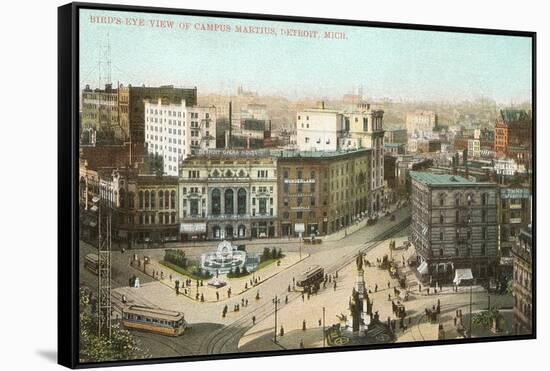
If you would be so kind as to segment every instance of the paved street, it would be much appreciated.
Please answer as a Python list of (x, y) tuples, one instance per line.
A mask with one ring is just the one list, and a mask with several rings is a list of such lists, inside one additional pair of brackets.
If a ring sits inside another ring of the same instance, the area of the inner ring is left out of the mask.
[[(322, 347), (322, 330), (319, 324), (322, 314), (322, 307), (326, 309), (325, 319), (327, 327), (338, 322), (337, 315), (348, 314), (348, 302), (356, 276), (355, 257), (360, 250), (371, 263), (389, 252), (389, 240), (396, 240), (398, 246), (408, 238), (409, 208), (395, 211), (396, 220), (391, 222), (388, 217), (381, 219), (377, 224), (360, 228), (353, 233), (345, 233), (341, 238), (324, 241), (322, 245), (307, 246), (291, 240), (279, 245), (290, 259), (280, 268), (271, 267), (256, 274), (266, 276), (259, 285), (245, 291), (239, 289), (229, 299), (225, 296), (218, 303), (213, 296), (213, 292), (204, 291), (206, 298), (205, 302), (196, 301), (194, 297), (176, 294), (166, 278), (161, 282), (130, 266), (129, 261), (134, 252), (141, 256), (145, 253), (154, 260), (162, 259), (165, 250), (134, 250), (125, 253), (113, 252), (113, 302), (115, 308), (119, 308), (122, 294), (126, 295), (128, 302), (184, 312), (191, 329), (184, 335), (177, 338), (170, 338), (159, 335), (133, 332), (143, 346), (162, 356), (251, 351), (299, 347), (301, 341), (305, 347)], [(440, 299), (442, 311), (441, 320), (449, 337), (457, 337), (452, 321), (456, 309), (469, 310), (469, 288), (461, 288), (457, 294), (448, 286), (436, 296), (417, 292), (417, 283), (414, 275), (409, 272), (406, 279), (412, 294), (405, 304), (410, 322), (407, 331), (397, 332), (397, 342), (437, 339), (437, 326), (426, 323), (424, 316), (424, 308), (430, 308)], [(393, 287), (398, 285), (397, 280), (391, 279), (387, 270), (379, 269), (374, 265), (365, 269), (365, 280), (374, 302), (374, 310), (379, 312), (381, 321), (392, 315), (389, 294), (393, 297)], [(323, 266), (326, 273), (334, 275), (338, 272), (336, 290), (331, 284), (308, 299), (297, 292), (287, 292), (288, 285), (309, 266), (316, 264)], [(278, 328), (283, 325), (285, 334), (276, 345), (273, 341), (274, 315), (275, 307), (272, 299), (277, 295), (280, 301), (278, 313)], [(184, 248), (188, 257), (198, 257), (201, 253), (214, 250), (217, 244), (211, 243)], [(486, 307), (487, 295), (480, 288), (473, 288), (474, 311)], [(266, 245), (264, 241), (255, 241), (247, 244), (247, 251), (261, 252)], [(511, 297), (496, 297), (491, 299), (492, 303), (504, 307), (511, 307)], [(414, 251), (410, 249), (395, 251), (393, 257), (398, 261), (408, 258)], [(128, 277), (136, 273), (142, 284), (140, 288), (128, 288)], [(83, 283), (92, 287), (98, 278), (88, 271), (82, 275)], [(235, 304), (242, 304), (243, 299), (249, 303), (237, 312), (233, 311)], [(94, 248), (83, 243), (82, 253), (92, 252)], [(229, 310), (226, 317), (222, 318), (222, 309), (226, 304)], [(300, 262), (296, 257), (301, 247), (304, 259)], [(306, 319), (306, 331), (301, 329)], [(254, 299), (259, 292), (260, 300)]]

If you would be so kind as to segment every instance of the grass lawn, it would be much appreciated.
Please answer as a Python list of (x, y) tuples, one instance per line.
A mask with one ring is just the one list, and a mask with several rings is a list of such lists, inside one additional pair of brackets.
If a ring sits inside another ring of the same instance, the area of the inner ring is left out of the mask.
[(210, 278), (212, 276), (208, 277), (204, 276), (200, 276), (194, 273), (197, 267), (193, 265), (186, 267), (188, 268), (183, 268), (170, 262), (164, 261), (160, 261), (159, 263), (164, 266), (175, 271), (180, 274), (187, 276), (192, 279), (197, 280), (206, 280)]
[(255, 271), (253, 272), (248, 272), (247, 274), (243, 275), (228, 277), (229, 278), (241, 278), (249, 276), (253, 274), (253, 273), (257, 273), (262, 269), (272, 264), (278, 262), (276, 261), (281, 260), (284, 258), (284, 254), (281, 258), (273, 259), (269, 259), (259, 263)]

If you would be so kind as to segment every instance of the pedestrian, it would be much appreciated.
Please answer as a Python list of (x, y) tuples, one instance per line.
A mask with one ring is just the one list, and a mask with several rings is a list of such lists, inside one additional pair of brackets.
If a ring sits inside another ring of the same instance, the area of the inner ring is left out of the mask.
[(281, 324), (280, 331), (280, 336), (283, 337), (284, 335), (284, 329), (282, 325)]
[(289, 283), (287, 291), (290, 292), (291, 291), (291, 287)]
[(288, 304), (288, 296), (289, 295), (285, 296), (285, 304)]
[(254, 315), (252, 318), (253, 325), (255, 325), (256, 319), (256, 318)]
[(322, 320), (320, 319), (319, 318), (318, 323), (318, 324), (320, 328), (322, 324)]
[(302, 330), (305, 331), (306, 331), (306, 321), (304, 318), (302, 325)]
[(246, 306), (245, 304), (246, 308), (248, 305), (248, 299), (246, 299), (245, 302)]
[(334, 287), (333, 285), (334, 291), (336, 291), (336, 287), (337, 287), (336, 281), (334, 281)]
[(389, 280), (387, 284), (388, 289), (390, 289), (391, 284)]
[(299, 345), (300, 349), (304, 349), (304, 345), (303, 340), (300, 340), (300, 344)]
[(304, 293), (302, 293), (301, 296), (303, 303), (305, 298), (304, 296)]
[(172, 280), (172, 276), (170, 273), (169, 277), (170, 283)]
[(392, 294), (388, 293), (388, 301), (391, 301), (391, 295)]
[(219, 293), (220, 292), (216, 291), (216, 300), (219, 301)]
[(379, 285), (375, 284), (375, 292), (379, 291), (378, 290), (378, 286)]

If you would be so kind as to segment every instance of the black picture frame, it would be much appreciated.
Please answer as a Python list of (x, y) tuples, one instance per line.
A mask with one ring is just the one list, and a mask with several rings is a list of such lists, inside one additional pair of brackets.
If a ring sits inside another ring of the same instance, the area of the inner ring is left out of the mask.
[[(537, 296), (536, 249), (536, 137), (537, 96), (536, 91), (536, 32), (475, 28), (439, 26), (418, 24), (395, 23), (353, 20), (214, 11), (105, 4), (87, 3), (69, 3), (58, 8), (58, 303), (58, 363), (69, 368), (82, 368), (197, 361), (332, 352), (458, 344), (537, 339), (537, 329), (536, 302)], [(533, 330), (532, 334), (468, 339), (453, 339), (408, 343), (359, 346), (344, 346), (336, 348), (304, 349), (176, 357), (91, 363), (80, 363), (78, 357), (79, 335), (79, 264), (78, 246), (79, 242), (78, 203), (78, 164), (79, 76), (79, 11), (82, 9), (121, 11), (178, 15), (244, 19), (369, 27), (494, 35), (518, 36), (530, 38), (532, 45), (532, 98), (533, 130), (532, 157), (533, 161), (532, 202), (533, 221), (532, 225), (533, 245), (532, 253), (533, 269)]]

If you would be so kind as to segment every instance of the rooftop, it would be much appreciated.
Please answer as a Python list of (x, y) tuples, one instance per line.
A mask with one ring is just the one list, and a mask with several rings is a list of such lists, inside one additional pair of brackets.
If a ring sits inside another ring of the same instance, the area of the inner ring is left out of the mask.
[(283, 159), (286, 158), (313, 158), (317, 159), (332, 158), (349, 155), (366, 153), (372, 150), (369, 148), (365, 148), (361, 149), (345, 151), (339, 150), (341, 151), (295, 151), (287, 150), (273, 151), (272, 154), (275, 157)]
[(531, 119), (530, 115), (526, 110), (512, 109), (507, 109), (505, 110), (501, 110), (500, 113), (502, 120), (507, 123), (512, 123), (519, 122)]
[(425, 172), (410, 171), (410, 174), (413, 179), (420, 182), (430, 186), (457, 186), (480, 185), (490, 185), (490, 183), (475, 182), (465, 178), (457, 175), (441, 174), (436, 174)]

